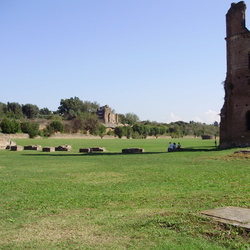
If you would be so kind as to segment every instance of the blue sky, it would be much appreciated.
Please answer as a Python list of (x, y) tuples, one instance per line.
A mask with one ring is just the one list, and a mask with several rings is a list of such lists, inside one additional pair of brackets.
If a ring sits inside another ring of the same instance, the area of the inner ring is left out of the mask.
[[(57, 110), (61, 99), (77, 97), (84, 101), (98, 102), (102, 106), (107, 104), (120, 114), (135, 113), (140, 119), (167, 123), (180, 120), (188, 122), (192, 120), (210, 124), (221, 119), (218, 115), (223, 104), (224, 92), (222, 83), (225, 79), (226, 71), (226, 44), (224, 39), (226, 32), (225, 16), (233, 1), (226, 0), (222, 1), (214, 0), (207, 1), (189, 0), (125, 0), (42, 0), (38, 1), (28, 0), (1, 0), (0, 5), (0, 27), (1, 33), (0, 44), (1, 48), (0, 57), (0, 103), (17, 102), (21, 104), (34, 103), (40, 108), (46, 107), (53, 111)], [(245, 16), (248, 24), (248, 8)]]

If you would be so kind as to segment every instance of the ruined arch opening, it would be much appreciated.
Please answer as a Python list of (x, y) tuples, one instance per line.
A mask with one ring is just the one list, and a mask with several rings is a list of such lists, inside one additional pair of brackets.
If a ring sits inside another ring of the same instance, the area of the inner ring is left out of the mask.
[(246, 128), (249, 132), (250, 130), (250, 109), (246, 114)]

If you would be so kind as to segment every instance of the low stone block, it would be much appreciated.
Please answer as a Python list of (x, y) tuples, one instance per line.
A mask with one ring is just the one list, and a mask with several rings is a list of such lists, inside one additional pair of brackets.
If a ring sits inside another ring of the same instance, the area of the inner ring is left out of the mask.
[(27, 145), (29, 146), (24, 146), (24, 150), (41, 150), (42, 148), (42, 146), (40, 145)]
[(248, 208), (237, 207), (231, 206), (227, 206), (229, 207), (220, 207), (218, 208), (201, 211), (200, 213), (222, 223), (229, 224), (235, 226), (244, 228), (248, 230), (249, 232), (250, 228), (250, 209)]
[(92, 149), (90, 148), (80, 148), (79, 151), (81, 153), (92, 153)]
[(16, 146), (11, 146), (10, 149), (12, 151), (22, 151), (23, 149), (23, 147), (19, 145), (14, 145)]
[(69, 145), (60, 145), (62, 146), (55, 147), (55, 151), (71, 151), (72, 149), (73, 148)]
[(11, 139), (4, 138), (0, 138), (0, 149), (9, 149), (10, 151), (11, 146), (16, 146), (16, 143), (15, 142), (10, 140)]
[(45, 152), (54, 152), (55, 151), (55, 147), (44, 147), (42, 151)]
[(215, 137), (211, 135), (202, 135), (202, 139), (204, 140), (209, 139), (213, 139)]
[(144, 149), (140, 148), (128, 148), (126, 149), (122, 149), (122, 153), (127, 154), (142, 153), (144, 152)]
[(99, 151), (104, 152), (107, 150), (103, 147), (95, 147), (91, 148), (92, 150), (93, 151)]

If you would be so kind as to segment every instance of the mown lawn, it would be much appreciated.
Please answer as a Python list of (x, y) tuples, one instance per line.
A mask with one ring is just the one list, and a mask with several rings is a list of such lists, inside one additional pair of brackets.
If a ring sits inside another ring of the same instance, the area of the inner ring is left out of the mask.
[[(69, 152), (57, 152), (47, 153), (39, 151), (24, 151), (16, 152), (5, 150), (0, 150), (0, 228), (0, 249), (245, 249), (250, 248), (249, 232), (232, 226), (223, 225), (200, 215), (198, 211), (225, 206), (237, 206), (250, 208), (249, 162), (250, 158), (246, 155), (233, 155), (235, 149), (219, 151), (214, 146), (214, 141), (191, 138), (172, 140), (182, 144), (183, 151), (170, 153), (166, 152), (169, 140), (163, 139), (130, 140), (122, 139), (76, 139), (72, 140), (46, 139), (29, 139), (15, 140), (17, 144), (22, 146), (34, 144), (45, 146), (58, 146), (64, 144), (72, 145), (73, 150)], [(97, 147), (105, 147), (108, 151), (101, 153), (83, 154), (78, 152), (80, 147)], [(145, 149), (144, 154), (121, 154), (121, 149), (129, 147), (140, 147)]]

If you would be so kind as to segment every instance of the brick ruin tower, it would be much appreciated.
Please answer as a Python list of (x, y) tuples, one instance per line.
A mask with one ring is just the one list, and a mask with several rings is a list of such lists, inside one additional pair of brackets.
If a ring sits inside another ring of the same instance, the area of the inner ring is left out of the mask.
[(239, 2), (231, 4), (231, 7), (226, 15), (226, 35), (227, 61), (227, 72), (224, 87), (225, 91), (224, 104), (221, 110), (220, 137), (220, 148), (225, 148), (246, 146), (250, 146), (250, 31), (245, 26), (245, 17), (246, 5), (243, 0)]
[(118, 114), (113, 113), (111, 109), (108, 105), (106, 105), (97, 109), (97, 114), (99, 119), (102, 120), (103, 123), (107, 125), (110, 124), (110, 125), (113, 124), (118, 124)]

